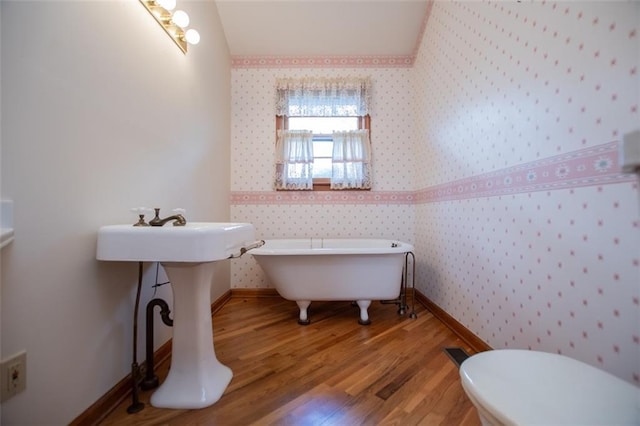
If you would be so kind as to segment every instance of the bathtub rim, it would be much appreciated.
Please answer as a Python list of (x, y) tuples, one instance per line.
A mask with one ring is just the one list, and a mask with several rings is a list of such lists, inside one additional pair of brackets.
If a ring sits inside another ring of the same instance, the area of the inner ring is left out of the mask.
[[(271, 239), (264, 239), (265, 243), (263, 246), (249, 251), (250, 254), (258, 256), (283, 256), (326, 255), (367, 255), (402, 254), (414, 251), (414, 245), (399, 240), (366, 238), (313, 238), (313, 242), (308, 238), (273, 238)], [(323, 242), (336, 241), (344, 242), (351, 241), (365, 241), (375, 243), (385, 242), (389, 247), (334, 247), (330, 248), (320, 247), (308, 247), (302, 248), (282, 247), (270, 248), (268, 245), (270, 241), (286, 242), (289, 241), (298, 243), (323, 244)], [(398, 244), (398, 247), (391, 247), (391, 244)]]

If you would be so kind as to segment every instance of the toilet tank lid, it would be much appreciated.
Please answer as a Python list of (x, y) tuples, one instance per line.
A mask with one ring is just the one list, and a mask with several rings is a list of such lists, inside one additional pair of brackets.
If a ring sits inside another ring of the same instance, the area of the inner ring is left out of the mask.
[(478, 404), (505, 424), (635, 424), (640, 424), (640, 388), (587, 364), (562, 355), (526, 350), (494, 350), (477, 354), (464, 361), (459, 369), (464, 389)]

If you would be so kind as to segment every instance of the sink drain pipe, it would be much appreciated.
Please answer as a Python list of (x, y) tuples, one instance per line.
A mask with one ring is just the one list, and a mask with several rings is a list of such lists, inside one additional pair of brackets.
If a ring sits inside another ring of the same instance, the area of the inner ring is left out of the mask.
[(137, 340), (138, 318), (138, 312), (141, 293), (143, 272), (143, 262), (139, 262), (139, 269), (137, 290), (134, 310), (133, 327), (133, 359), (131, 367), (132, 397), (132, 404), (126, 409), (129, 414), (137, 413), (144, 408), (144, 403), (140, 402), (138, 392), (138, 378), (140, 373), (140, 369), (137, 360)]
[(168, 326), (173, 326), (173, 321), (169, 316), (171, 312), (167, 303), (167, 302), (159, 298), (155, 298), (148, 303), (146, 309), (146, 371), (145, 376), (140, 385), (142, 390), (148, 390), (153, 389), (159, 386), (159, 380), (158, 376), (154, 374), (154, 352), (153, 348), (154, 338), (154, 308), (158, 305), (161, 309), (160, 314), (163, 323)]
[[(149, 390), (159, 386), (159, 379), (154, 373), (153, 339), (154, 325), (153, 315), (155, 306), (161, 306), (161, 317), (164, 324), (168, 326), (173, 326), (173, 321), (169, 316), (171, 312), (167, 303), (162, 299), (156, 298), (147, 303), (146, 314), (146, 370), (145, 377), (140, 383), (141, 390)], [(138, 313), (141, 293), (143, 272), (143, 262), (139, 262), (139, 271), (137, 291), (134, 310), (133, 327), (133, 360), (131, 368), (132, 394), (132, 403), (127, 409), (127, 413), (132, 414), (136, 413), (144, 409), (144, 404), (139, 399), (138, 388), (139, 386), (138, 379), (140, 375), (140, 368), (137, 362), (137, 345)], [(242, 247), (239, 253), (230, 255), (229, 259), (240, 257), (248, 251), (254, 248), (260, 247), (265, 244), (265, 240), (259, 240), (246, 247)]]

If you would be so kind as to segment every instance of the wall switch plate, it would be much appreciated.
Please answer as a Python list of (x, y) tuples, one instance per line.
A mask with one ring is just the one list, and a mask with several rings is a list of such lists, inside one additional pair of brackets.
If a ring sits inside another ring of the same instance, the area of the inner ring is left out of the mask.
[(640, 173), (640, 130), (637, 130), (624, 135), (620, 147), (619, 152), (621, 169), (623, 173)]
[(26, 389), (26, 351), (23, 351), (15, 355), (2, 361), (0, 364), (0, 385), (1, 389), (0, 396), (1, 396), (0, 400), (3, 402)]

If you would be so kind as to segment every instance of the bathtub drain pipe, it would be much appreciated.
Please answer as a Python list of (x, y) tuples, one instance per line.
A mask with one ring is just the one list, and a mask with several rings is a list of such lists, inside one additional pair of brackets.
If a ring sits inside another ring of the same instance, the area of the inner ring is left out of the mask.
[(154, 353), (153, 349), (154, 337), (154, 308), (159, 305), (161, 309), (160, 313), (162, 321), (167, 326), (173, 326), (173, 321), (169, 316), (171, 312), (167, 303), (167, 302), (159, 298), (154, 298), (147, 304), (146, 313), (146, 370), (145, 377), (142, 381), (140, 387), (144, 390), (148, 390), (153, 389), (159, 386), (159, 380), (158, 376), (154, 374)]
[(404, 315), (409, 307), (407, 304), (408, 278), (408, 273), (409, 255), (411, 256), (413, 269), (411, 291), (412, 289), (412, 301), (410, 318), (414, 319), (418, 317), (415, 311), (415, 257), (413, 252), (405, 252), (405, 262), (401, 277), (401, 287), (400, 296), (394, 300), (385, 300), (379, 301), (383, 304), (395, 304), (399, 305), (398, 312), (399, 315)]
[(380, 303), (383, 304), (393, 304), (398, 305), (398, 309), (397, 314), (403, 316), (406, 312), (407, 307), (408, 309), (408, 305), (406, 305), (406, 289), (404, 281), (401, 281), (401, 288), (399, 297), (397, 299), (389, 300), (381, 300)]
[(412, 311), (410, 314), (410, 318), (415, 319), (418, 317), (415, 311), (415, 267), (416, 269), (415, 261), (415, 257), (413, 252), (407, 252), (405, 255), (404, 281), (405, 287), (405, 302), (406, 300), (406, 292), (408, 285), (407, 277), (408, 269), (408, 261), (409, 255), (411, 255), (413, 268), (412, 271), (412, 283), (411, 287), (412, 299), (412, 308), (411, 306)]

